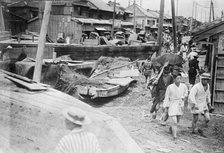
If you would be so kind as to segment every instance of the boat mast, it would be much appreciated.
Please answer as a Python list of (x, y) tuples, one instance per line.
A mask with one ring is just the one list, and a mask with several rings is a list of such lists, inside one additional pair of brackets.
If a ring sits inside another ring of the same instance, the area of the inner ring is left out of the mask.
[(45, 46), (47, 30), (49, 21), (50, 13), (51, 9), (52, 1), (45, 1), (45, 7), (42, 23), (41, 28), (38, 45), (36, 56), (36, 59), (34, 71), (33, 80), (37, 82), (40, 82), (41, 76), (42, 67), (43, 59), (43, 55)]
[(162, 42), (162, 38), (163, 24), (164, 9), (164, 0), (161, 0), (160, 3), (160, 8), (159, 21), (158, 34), (157, 39), (157, 43), (159, 48), (158, 49), (157, 55), (155, 56), (160, 56), (161, 54)]
[(113, 20), (112, 27), (111, 36), (113, 39), (114, 33), (114, 28), (115, 16), (115, 12), (116, 4), (116, 0), (114, 0), (114, 4), (113, 7), (114, 5), (113, 10)]

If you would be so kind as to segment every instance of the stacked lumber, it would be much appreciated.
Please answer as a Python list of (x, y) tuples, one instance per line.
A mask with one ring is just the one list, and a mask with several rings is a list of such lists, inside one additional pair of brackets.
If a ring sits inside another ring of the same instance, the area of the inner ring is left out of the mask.
[(9, 40), (11, 36), (9, 32), (7, 31), (0, 31), (0, 41), (7, 40)]

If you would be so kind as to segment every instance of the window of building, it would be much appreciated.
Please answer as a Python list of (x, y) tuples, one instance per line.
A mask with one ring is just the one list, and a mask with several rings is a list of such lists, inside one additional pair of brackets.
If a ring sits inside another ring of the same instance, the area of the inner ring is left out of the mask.
[(52, 14), (55, 15), (63, 15), (64, 13), (64, 6), (60, 5), (55, 5), (57, 6), (52, 6)]
[(147, 20), (147, 25), (148, 25), (152, 26), (156, 24), (155, 20)]
[(77, 14), (81, 16), (82, 14), (82, 7), (77, 7)]

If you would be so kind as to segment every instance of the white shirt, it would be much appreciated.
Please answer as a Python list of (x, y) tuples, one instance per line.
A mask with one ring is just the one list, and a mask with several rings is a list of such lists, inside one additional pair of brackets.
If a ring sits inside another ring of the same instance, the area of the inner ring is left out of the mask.
[(71, 133), (63, 137), (60, 141), (58, 145), (55, 150), (55, 153), (101, 153), (101, 149), (100, 148), (97, 140), (94, 134), (87, 132), (86, 132), (82, 130), (73, 130)]
[[(191, 110), (191, 112), (196, 114), (198, 113), (202, 113), (206, 110), (208, 110), (208, 105), (207, 107), (208, 102), (209, 104), (211, 103), (210, 94), (210, 88), (208, 83), (208, 87), (206, 91), (205, 90), (201, 82), (200, 82), (196, 84), (195, 84), (192, 88), (189, 95), (189, 107)], [(196, 104), (194, 105), (199, 108), (198, 110), (192, 109), (192, 104)]]
[(165, 107), (169, 107), (169, 111), (168, 112), (169, 116), (178, 115), (182, 115), (183, 113), (181, 109), (184, 105), (184, 101), (183, 101), (186, 96), (187, 98), (188, 92), (187, 86), (183, 83), (179, 83), (181, 84), (178, 86), (174, 83), (170, 85), (167, 88), (163, 105)]

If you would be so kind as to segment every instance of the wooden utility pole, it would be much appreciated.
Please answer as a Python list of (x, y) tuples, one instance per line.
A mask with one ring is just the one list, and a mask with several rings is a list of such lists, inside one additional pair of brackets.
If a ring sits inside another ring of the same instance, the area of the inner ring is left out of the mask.
[(115, 17), (116, 11), (115, 13), (116, 9), (115, 11), (116, 7), (116, 0), (114, 0), (113, 14), (113, 20), (112, 27), (111, 36), (113, 39), (114, 35), (114, 29)]
[(173, 33), (174, 47), (174, 53), (177, 53), (177, 46), (176, 31), (177, 31), (176, 28), (177, 30), (175, 19), (175, 5), (174, 0), (171, 0), (171, 4), (172, 14), (172, 21)]
[(196, 1), (195, 3), (195, 18), (197, 21), (197, 5), (198, 5)]
[(45, 8), (42, 22), (40, 34), (39, 39), (37, 51), (36, 58), (35, 67), (34, 71), (33, 80), (37, 82), (40, 82), (41, 76), (42, 67), (43, 59), (44, 49), (45, 47), (46, 37), (48, 26), (50, 15), (52, 1), (45, 1)]
[(1, 3), (0, 6), (0, 31), (5, 31), (5, 27), (4, 22), (3, 13)]
[(164, 9), (164, 0), (161, 0), (160, 3), (160, 8), (159, 21), (158, 34), (157, 39), (157, 43), (159, 47), (158, 51), (156, 56), (160, 56), (161, 54), (162, 42), (162, 38), (163, 24)]
[(191, 32), (193, 28), (192, 25), (193, 27), (193, 23), (194, 11), (194, 3), (196, 2), (193, 1), (192, 13), (190, 26), (190, 30)]
[(134, 32), (136, 32), (136, 11), (135, 13), (136, 10), (135, 9), (136, 5), (135, 7), (136, 3), (136, 1), (134, 0), (134, 6), (133, 4), (134, 9), (133, 7), (134, 11)]

